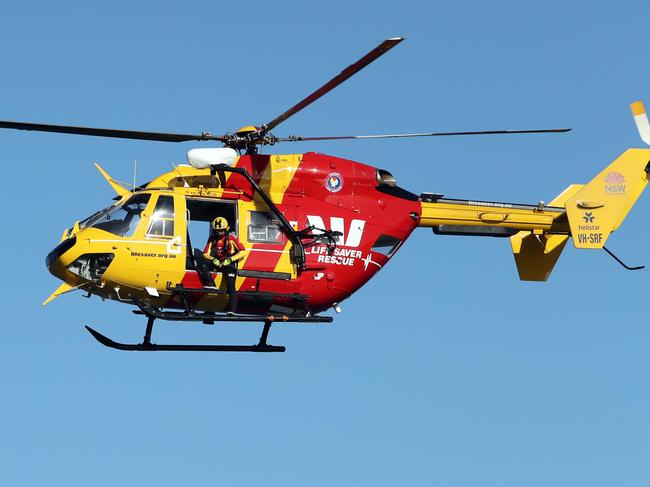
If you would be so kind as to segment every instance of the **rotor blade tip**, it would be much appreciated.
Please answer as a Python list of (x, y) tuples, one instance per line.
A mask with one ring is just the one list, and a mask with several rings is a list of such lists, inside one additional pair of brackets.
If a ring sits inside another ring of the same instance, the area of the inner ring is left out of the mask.
[(630, 107), (634, 116), (641, 115), (645, 113), (646, 113), (645, 108), (643, 102), (639, 100), (634, 102), (630, 105)]

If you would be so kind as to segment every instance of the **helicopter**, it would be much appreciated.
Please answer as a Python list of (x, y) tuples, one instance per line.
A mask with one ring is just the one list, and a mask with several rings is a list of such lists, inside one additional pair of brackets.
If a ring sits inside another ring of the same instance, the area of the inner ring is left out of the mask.
[[(570, 128), (310, 137), (273, 135), (270, 131), (351, 77), (404, 40), (401, 36), (387, 39), (281, 115), (261, 126), (250, 125), (222, 135), (148, 132), (6, 121), (0, 121), (1, 128), (168, 142), (206, 141), (223, 143), (223, 147), (194, 147), (187, 152), (188, 164), (182, 164), (143, 185), (130, 188), (111, 177), (99, 164), (95, 165), (116, 194), (115, 203), (74, 224), (63, 232), (59, 243), (46, 257), (47, 270), (63, 282), (42, 305), (73, 290), (135, 306), (134, 312), (147, 319), (142, 343), (119, 343), (86, 325), (87, 330), (101, 344), (118, 350), (137, 351), (285, 352), (285, 347), (267, 343), (273, 323), (331, 323), (334, 317), (321, 314), (331, 309), (340, 312), (340, 305), (386, 266), (416, 228), (429, 228), (438, 235), (509, 238), (520, 280), (547, 281), (569, 238), (578, 249), (603, 249), (630, 271), (643, 268), (627, 266), (604, 246), (610, 234), (618, 228), (648, 183), (650, 168), (650, 149), (628, 149), (586, 184), (572, 184), (549, 203), (527, 204), (447, 198), (438, 193), (415, 194), (399, 186), (395, 177), (386, 170), (331, 155), (312, 152), (293, 154), (261, 154), (258, 148), (283, 143), (358, 139), (552, 133), (564, 133)], [(222, 216), (247, 251), (238, 264), (236, 279), (237, 313), (226, 313), (230, 300), (223, 275), (215, 269), (211, 275), (215, 285), (207, 285), (199, 275), (197, 258), (212, 220)], [(263, 323), (260, 339), (255, 345), (159, 344), (151, 342), (155, 320), (206, 323)], [(630, 105), (642, 140), (650, 146), (650, 125), (642, 102)]]

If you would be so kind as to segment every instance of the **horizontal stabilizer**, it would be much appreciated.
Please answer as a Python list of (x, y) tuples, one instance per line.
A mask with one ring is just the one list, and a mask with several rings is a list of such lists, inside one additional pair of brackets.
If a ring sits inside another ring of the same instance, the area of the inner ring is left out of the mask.
[(568, 240), (568, 235), (536, 235), (529, 232), (520, 232), (511, 238), (511, 242), (520, 280), (528, 281), (547, 281), (566, 244)]
[[(510, 238), (512, 248), (520, 279), (526, 281), (547, 281), (568, 240), (569, 236), (560, 234), (535, 234), (529, 231), (521, 231)], [(585, 185), (572, 184), (548, 204), (554, 207), (564, 207), (567, 201), (582, 189)]]

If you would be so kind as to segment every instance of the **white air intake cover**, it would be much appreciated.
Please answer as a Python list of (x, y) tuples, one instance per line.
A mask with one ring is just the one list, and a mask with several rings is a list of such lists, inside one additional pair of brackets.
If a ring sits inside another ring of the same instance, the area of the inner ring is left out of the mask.
[(235, 164), (238, 152), (231, 148), (195, 148), (187, 151), (187, 159), (191, 166), (198, 169), (203, 169), (208, 168), (212, 165), (221, 164), (225, 164), (231, 166)]

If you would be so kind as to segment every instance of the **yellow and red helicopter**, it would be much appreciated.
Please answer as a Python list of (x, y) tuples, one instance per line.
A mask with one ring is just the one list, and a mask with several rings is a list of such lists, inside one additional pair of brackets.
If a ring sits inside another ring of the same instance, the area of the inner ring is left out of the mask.
[[(96, 166), (117, 194), (119, 201), (64, 230), (60, 243), (46, 257), (47, 268), (64, 283), (43, 303), (74, 290), (137, 306), (136, 312), (148, 317), (143, 343), (119, 344), (87, 326), (89, 331), (101, 344), (121, 350), (232, 351), (283, 352), (286, 348), (267, 344), (271, 324), (280, 322), (327, 323), (334, 319), (320, 314), (350, 297), (387, 263), (417, 227), (429, 227), (438, 235), (509, 237), (521, 280), (546, 281), (570, 237), (577, 248), (604, 249), (628, 268), (604, 247), (610, 233), (617, 229), (649, 181), (650, 149), (628, 149), (587, 184), (572, 184), (549, 203), (529, 204), (452, 199), (434, 193), (414, 194), (398, 186), (395, 178), (388, 171), (334, 156), (312, 152), (276, 155), (258, 154), (258, 147), (284, 142), (379, 138), (566, 132), (571, 129), (516, 130), (319, 137), (274, 137), (271, 130), (358, 72), (404, 39), (399, 37), (386, 40), (300, 102), (263, 126), (248, 126), (224, 135), (160, 133), (0, 121), (1, 128), (171, 142), (218, 141), (225, 147), (190, 149), (187, 155), (189, 165), (180, 165), (140, 187), (127, 188)], [(236, 286), (239, 306), (235, 315), (225, 313), (229, 300), (221, 273), (214, 274), (215, 286), (207, 286), (198, 278), (195, 246), (202, 249), (210, 222), (217, 216), (224, 217), (247, 251), (238, 268)], [(265, 324), (257, 345), (177, 345), (152, 343), (151, 336), (155, 319), (211, 323), (259, 322)], [(642, 104), (636, 101), (631, 107), (642, 139), (650, 145), (650, 126)]]

